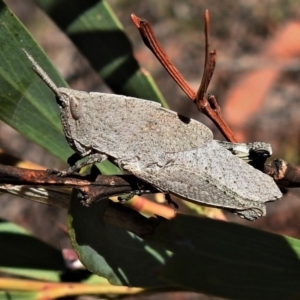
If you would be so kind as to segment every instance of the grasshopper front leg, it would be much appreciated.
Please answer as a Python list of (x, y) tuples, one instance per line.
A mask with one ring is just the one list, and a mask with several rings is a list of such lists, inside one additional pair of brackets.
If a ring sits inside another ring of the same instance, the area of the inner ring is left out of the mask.
[[(55, 174), (59, 176), (63, 177), (77, 173), (82, 168), (88, 165), (92, 164), (99, 163), (107, 159), (107, 155), (99, 153), (94, 153), (85, 155), (81, 155), (77, 153), (75, 153), (69, 157), (67, 161), (70, 166), (68, 169), (63, 171), (54, 169), (49, 169), (46, 171), (50, 174)], [(84, 161), (78, 163), (78, 161), (87, 156), (89, 157)]]

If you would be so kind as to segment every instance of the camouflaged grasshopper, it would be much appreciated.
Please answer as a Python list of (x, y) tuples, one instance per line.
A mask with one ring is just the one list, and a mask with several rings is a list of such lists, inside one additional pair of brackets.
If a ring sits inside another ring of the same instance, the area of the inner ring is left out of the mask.
[[(67, 88), (58, 88), (29, 54), (24, 50), (33, 65), (33, 69), (54, 93), (60, 110), (61, 120), (65, 136), (70, 146), (77, 153), (68, 160), (71, 167), (60, 175), (72, 174), (85, 165), (103, 161), (109, 159), (120, 168), (155, 186), (160, 191), (177, 195), (187, 200), (229, 210), (248, 220), (254, 220), (266, 214), (265, 202), (278, 200), (282, 195), (272, 178), (249, 165), (233, 153), (243, 155), (249, 159), (251, 152), (263, 158), (271, 155), (271, 148), (269, 144), (262, 143), (242, 144), (235, 144), (213, 140), (213, 135), (210, 129), (198, 121), (184, 117), (173, 111), (161, 107), (159, 103), (146, 100), (118, 95), (92, 92), (88, 93)], [(80, 163), (76, 162), (85, 157), (89, 158), (85, 161)]]

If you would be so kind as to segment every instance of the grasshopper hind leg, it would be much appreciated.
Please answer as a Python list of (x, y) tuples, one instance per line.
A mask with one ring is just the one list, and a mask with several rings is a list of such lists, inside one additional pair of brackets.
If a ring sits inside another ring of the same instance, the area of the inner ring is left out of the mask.
[(253, 221), (261, 217), (266, 215), (266, 206), (262, 203), (256, 203), (256, 206), (251, 206), (253, 207), (242, 210), (237, 210), (233, 211), (233, 213), (244, 219), (246, 219), (250, 221)]

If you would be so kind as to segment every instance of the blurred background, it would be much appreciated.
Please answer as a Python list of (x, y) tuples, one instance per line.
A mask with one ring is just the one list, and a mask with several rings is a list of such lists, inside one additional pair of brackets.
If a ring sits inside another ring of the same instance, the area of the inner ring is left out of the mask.
[[(143, 43), (137, 30), (131, 22), (130, 14), (134, 13), (150, 22), (158, 39), (171, 60), (194, 89), (197, 90), (202, 76), (204, 60), (204, 22), (203, 17), (205, 9), (209, 9), (211, 22), (211, 49), (217, 49), (217, 66), (208, 91), (216, 96), (225, 118), (239, 141), (243, 142), (264, 141), (272, 144), (274, 154), (272, 158), (278, 157), (295, 164), (299, 164), (300, 124), (300, 33), (300, 6), (297, 1), (287, 0), (269, 0), (265, 1), (251, 0), (236, 1), (230, 0), (221, 1), (213, 0), (208, 1), (152, 0), (135, 1), (131, 0), (107, 0), (121, 22), (132, 43), (136, 57), (142, 67), (152, 74), (170, 107), (181, 114), (194, 118), (204, 123), (212, 129), (216, 139), (224, 139), (210, 121), (203, 115), (199, 113), (194, 105), (177, 86)], [(72, 44), (35, 4), (29, 0), (6, 0), (5, 2), (20, 19), (45, 51), (72, 88), (80, 90), (110, 92), (93, 70)], [(43, 240), (59, 248), (68, 245), (68, 239), (64, 229), (65, 211), (24, 200), (1, 195), (0, 208), (0, 216), (24, 226)], [(286, 191), (283, 200), (268, 204), (268, 216), (251, 223), (226, 212), (226, 218), (231, 221), (290, 236), (300, 238), (300, 205), (298, 188)], [(50, 168), (64, 168), (63, 164), (4, 124), (0, 122), (0, 148), (5, 152), (38, 165)]]

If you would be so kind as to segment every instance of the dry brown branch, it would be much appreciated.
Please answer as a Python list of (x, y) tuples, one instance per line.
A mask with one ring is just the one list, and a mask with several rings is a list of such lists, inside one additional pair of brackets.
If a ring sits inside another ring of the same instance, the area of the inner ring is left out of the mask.
[[(63, 208), (68, 208), (70, 199), (70, 188), (77, 188), (83, 193), (88, 195), (92, 203), (108, 197), (140, 190), (144, 192), (159, 192), (148, 184), (131, 175), (117, 176), (107, 176), (101, 175), (93, 176), (89, 175), (85, 176), (60, 177), (56, 175), (49, 175), (46, 171), (26, 169), (4, 165), (0, 165), (0, 191), (17, 195), (38, 202)], [(136, 211), (119, 203), (115, 203), (110, 200), (108, 206), (105, 212), (104, 221), (132, 232), (140, 236), (150, 235), (154, 230), (157, 225), (165, 219), (157, 217), (146, 218)]]
[[(162, 65), (178, 85), (196, 105), (199, 111), (200, 111), (210, 118), (228, 141), (237, 142), (231, 130), (225, 121), (221, 113), (219, 106), (212, 106), (210, 100), (205, 96), (214, 71), (216, 59), (216, 51), (209, 51), (209, 14), (206, 9), (205, 16), (205, 48), (206, 52), (204, 70), (200, 86), (197, 93), (193, 90), (172, 63), (162, 48), (157, 40), (149, 22), (136, 16), (132, 13), (131, 17), (134, 24), (138, 29), (145, 44), (153, 53)], [(214, 97), (214, 103), (216, 103), (216, 99)]]
[(267, 165), (266, 164), (264, 172), (272, 177), (278, 185), (279, 186), (285, 188), (295, 188), (300, 187), (300, 166), (296, 166), (285, 161), (281, 159), (275, 159)]
[(41, 186), (45, 187), (76, 188), (80, 190), (89, 197), (85, 202), (85, 205), (89, 205), (96, 199), (106, 198), (123, 194), (140, 191), (145, 194), (159, 192), (150, 185), (132, 175), (120, 176), (116, 175), (110, 176), (102, 175), (92, 170), (91, 174), (87, 175), (74, 175), (65, 177), (61, 177), (54, 174), (50, 174), (46, 171), (42, 170), (35, 170), (19, 168), (5, 165), (0, 165), (0, 184), (11, 185), (34, 186), (36, 187)]

